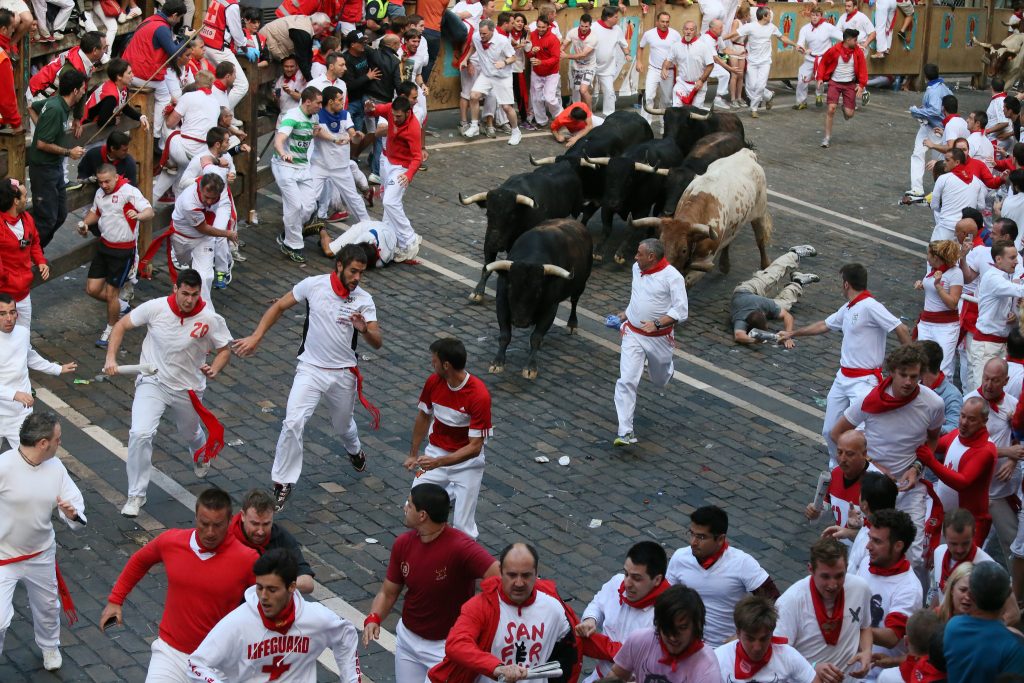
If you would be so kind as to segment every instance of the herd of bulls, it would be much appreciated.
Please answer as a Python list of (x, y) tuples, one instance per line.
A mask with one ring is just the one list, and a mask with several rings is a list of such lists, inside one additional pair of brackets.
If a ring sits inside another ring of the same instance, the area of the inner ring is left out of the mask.
[[(684, 275), (689, 286), (712, 268), (717, 255), (723, 272), (729, 272), (728, 247), (740, 227), (751, 222), (764, 268), (769, 264), (765, 249), (771, 238), (772, 222), (767, 210), (767, 186), (764, 172), (745, 140), (742, 122), (735, 114), (707, 112), (691, 106), (647, 111), (664, 116), (664, 137), (655, 140), (651, 125), (636, 112), (614, 112), (561, 156), (529, 160), (537, 167), (533, 172), (513, 175), (498, 188), (458, 199), (464, 205), (476, 204), (487, 211), (483, 273), (469, 300), (481, 303), (489, 273), (497, 271), (496, 310), (500, 332), (498, 350), (489, 371), (502, 373), (513, 327), (533, 327), (530, 353), (522, 376), (533, 380), (537, 375), (536, 356), (561, 302), (569, 298), (572, 308), (567, 327), (572, 334), (577, 326), (576, 307), (595, 261), (602, 261), (616, 214), (627, 222), (626, 232), (614, 254), (615, 262), (625, 264), (642, 238), (656, 234), (665, 244), (667, 259)], [(600, 208), (603, 231), (596, 245), (585, 224)]]

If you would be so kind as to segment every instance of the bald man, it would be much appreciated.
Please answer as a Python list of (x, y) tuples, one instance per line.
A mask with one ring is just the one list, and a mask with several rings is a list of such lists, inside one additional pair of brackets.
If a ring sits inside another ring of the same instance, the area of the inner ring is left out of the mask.
[[(830, 510), (832, 514), (832, 524), (844, 528), (849, 528), (852, 515), (855, 529), (860, 526), (860, 485), (863, 475), (869, 471), (879, 471), (868, 461), (866, 437), (862, 431), (850, 429), (838, 438), (836, 455), (838, 466), (832, 470), (828, 489), (820, 507), (810, 503), (805, 510), (805, 515), (809, 521), (819, 519), (823, 510)], [(842, 539), (848, 546), (850, 541)]]

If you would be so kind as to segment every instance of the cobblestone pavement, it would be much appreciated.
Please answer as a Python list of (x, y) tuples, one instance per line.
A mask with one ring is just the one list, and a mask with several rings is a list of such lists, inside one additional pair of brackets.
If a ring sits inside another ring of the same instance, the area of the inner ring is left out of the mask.
[[(732, 345), (726, 315), (731, 289), (758, 266), (752, 234), (744, 228), (733, 247), (731, 274), (711, 273), (690, 291), (690, 320), (677, 330), (677, 378), (661, 392), (641, 383), (636, 428), (641, 443), (625, 451), (611, 448), (616, 420), (611, 396), (618, 371), (617, 335), (601, 324), (606, 313), (622, 309), (629, 295), (629, 271), (607, 260), (595, 268), (581, 303), (581, 335), (567, 336), (560, 322), (547, 336), (535, 382), (519, 376), (528, 348), (528, 333), (516, 330), (503, 376), (486, 374), (498, 338), (492, 297), (476, 307), (466, 302), (482, 261), (483, 211), (457, 203), (457, 191), (480, 192), (529, 167), (527, 157), (558, 152), (547, 136), (529, 136), (514, 150), (500, 140), (461, 145), (444, 129), (430, 158), (430, 169), (416, 177), (406, 199), (408, 214), (425, 240), (419, 265), (399, 265), (367, 275), (364, 286), (375, 296), (385, 341), (382, 351), (361, 350), (368, 395), (383, 411), (382, 429), (370, 432), (364, 411), (356, 412), (370, 464), (363, 475), (352, 472), (321, 409), (308, 424), (304, 476), (279, 522), (299, 537), (322, 585), (315, 596), (337, 608), (366, 612), (382, 578), (411, 477), (401, 468), (422, 383), (430, 371), (428, 345), (435, 338), (455, 334), (468, 345), (470, 371), (483, 377), (493, 395), (495, 427), (478, 512), (482, 543), (495, 554), (510, 541), (526, 537), (540, 549), (542, 574), (554, 578), (579, 612), (606, 578), (620, 569), (624, 553), (637, 539), (655, 539), (670, 552), (684, 543), (689, 512), (711, 502), (730, 512), (730, 542), (754, 555), (783, 588), (803, 575), (806, 548), (818, 531), (801, 517), (825, 458), (818, 435), (824, 398), (838, 362), (839, 336), (804, 339), (793, 351)], [(106, 636), (95, 627), (107, 593), (129, 554), (164, 528), (190, 525), (192, 497), (207, 485), (195, 479), (181, 443), (167, 424), (162, 426), (153, 465), (165, 475), (154, 482), (144, 514), (133, 522), (117, 514), (127, 488), (123, 462), (133, 391), (129, 380), (97, 381), (104, 353), (92, 345), (102, 326), (100, 306), (83, 296), (84, 268), (35, 291), (34, 345), (49, 359), (79, 361), (79, 379), (34, 376), (42, 403), (60, 409), (65, 418), (65, 460), (85, 494), (91, 524), (81, 534), (59, 529), (60, 559), (82, 620), (63, 631), (64, 667), (56, 677), (42, 671), (22, 589), (0, 668), (3, 682), (63, 680), (142, 681), (161, 612), (165, 580), (158, 569), (140, 583), (125, 605), (126, 626)], [(913, 320), (920, 309), (920, 294), (913, 291), (932, 224), (930, 209), (895, 205), (907, 182), (908, 157), (916, 125), (905, 111), (920, 95), (881, 92), (850, 122), (837, 121), (831, 150), (819, 149), (824, 116), (817, 110), (790, 112), (791, 92), (780, 88), (776, 109), (744, 124), (768, 175), (775, 226), (773, 259), (794, 244), (813, 243), (820, 253), (801, 268), (822, 274), (794, 311), (799, 325), (823, 318), (842, 304), (835, 274), (843, 263), (856, 260), (869, 265), (871, 291), (897, 315)], [(250, 487), (267, 484), (303, 320), (294, 309), (272, 331), (253, 360), (235, 359), (208, 391), (208, 402), (227, 427), (228, 443), (207, 479), (239, 498)], [(302, 277), (329, 271), (310, 239), (308, 265), (298, 267), (279, 254), (272, 241), (281, 221), (275, 187), (260, 195), (260, 224), (243, 232), (248, 261), (237, 266), (234, 284), (213, 296), (235, 336), (248, 335), (267, 306)], [(375, 681), (393, 681), (392, 661), (386, 648), (374, 644), (363, 656), (364, 671)], [(164, 273), (137, 288), (138, 301), (166, 295), (169, 281)], [(986, 94), (962, 89), (963, 111), (985, 106)], [(124, 360), (137, 358), (142, 334), (130, 333)]]

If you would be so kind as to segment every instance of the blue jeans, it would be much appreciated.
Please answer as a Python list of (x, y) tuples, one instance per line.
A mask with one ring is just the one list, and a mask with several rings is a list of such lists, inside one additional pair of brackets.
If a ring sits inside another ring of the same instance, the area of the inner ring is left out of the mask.
[[(364, 112), (364, 103), (360, 100), (353, 99), (348, 102), (348, 110), (354, 129), (359, 132), (365, 132), (365, 122), (366, 118)], [(352, 160), (358, 159), (358, 155), (353, 155)]]
[(428, 46), (428, 60), (422, 71), (423, 82), (429, 82), (430, 75), (436, 59), (440, 51), (442, 35), (452, 43), (460, 45), (468, 38), (468, 30), (464, 22), (451, 10), (444, 10), (441, 21), (441, 31), (425, 28), (423, 34)]
[(386, 9), (386, 17), (401, 16), (406, 16), (406, 11), (403, 5), (392, 4), (390, 1)]
[(384, 139), (378, 136), (375, 140), (374, 146), (370, 160), (370, 169), (372, 174), (380, 175), (380, 159), (384, 146)]

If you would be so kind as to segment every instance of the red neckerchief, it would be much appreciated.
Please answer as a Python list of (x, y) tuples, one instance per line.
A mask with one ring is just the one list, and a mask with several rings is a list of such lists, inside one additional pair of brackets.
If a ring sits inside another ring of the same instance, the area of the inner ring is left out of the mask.
[(918, 397), (920, 390), (920, 385), (915, 386), (913, 392), (907, 397), (899, 398), (889, 394), (886, 390), (892, 383), (892, 377), (889, 376), (867, 394), (863, 400), (862, 409), (865, 413), (878, 414), (898, 409), (908, 404)]
[(976, 233), (971, 246), (986, 246), (984, 240)]
[(722, 557), (729, 546), (728, 541), (725, 541), (721, 547), (717, 552), (703, 560), (698, 561), (700, 565), (704, 570), (708, 570)]
[(1024, 9), (1019, 9), (1014, 12), (1014, 16), (1015, 16), (1019, 19), (1024, 19)]
[(312, 63), (318, 63), (316, 64), (326, 65), (325, 55), (321, 54), (319, 53), (314, 54), (312, 58)]
[(257, 550), (261, 555), (266, 550), (270, 540), (270, 535), (268, 534), (266, 541), (261, 545), (255, 543), (246, 536), (240, 512), (235, 514), (230, 523), (230, 531), (233, 536), (244, 545)]
[(212, 88), (198, 88), (196, 89), (208, 95), (212, 95)]
[(818, 19), (820, 20), (816, 23), (812, 20), (810, 23), (812, 27), (812, 31), (824, 23), (823, 19)]
[(703, 648), (705, 643), (702, 640), (696, 639), (685, 649), (677, 655), (674, 655), (667, 650), (659, 634), (658, 641), (663, 657), (658, 660), (658, 663), (671, 666), (671, 671), (675, 672), (679, 663), (685, 660)]
[(179, 308), (176, 302), (174, 294), (167, 297), (168, 304), (171, 310), (180, 320), (180, 324), (183, 325), (186, 318), (192, 317), (198, 314), (205, 308), (206, 302), (200, 297), (191, 312), (183, 313)]
[(273, 621), (268, 619), (264, 613), (262, 603), (257, 603), (260, 616), (264, 626), (269, 630), (285, 635), (291, 628), (294, 623), (296, 615), (296, 611), (294, 597), (292, 596), (286, 605)]
[(331, 273), (330, 278), (332, 289), (336, 295), (342, 298), (348, 298), (351, 294), (350, 292), (341, 281), (336, 271)]
[(992, 411), (998, 413), (999, 409), (999, 405), (1002, 401), (1005, 395), (1005, 391), (1001, 390), (998, 395), (994, 400), (986, 398), (981, 392), (981, 388), (979, 385), (977, 391), (982, 398), (987, 401)]
[(658, 596), (670, 587), (669, 581), (663, 579), (661, 583), (653, 589), (644, 597), (636, 601), (632, 601), (625, 597), (625, 585), (624, 580), (618, 589), (619, 599), (619, 605), (626, 604), (635, 609), (643, 609), (653, 605)]
[(1007, 355), (1006, 360), (1009, 363), (1016, 363), (1022, 365), (1024, 365), (1024, 358), (1016, 358), (1008, 356)]
[(517, 605), (511, 601), (505, 593), (503, 589), (499, 586), (498, 590), (499, 598), (507, 604), (518, 609), (518, 614), (522, 616), (522, 608), (532, 605), (535, 601), (537, 597), (537, 590), (535, 588), (528, 598), (522, 603)]
[(662, 259), (649, 269), (641, 269), (640, 274), (642, 276), (654, 274), (666, 268), (670, 265), (668, 261), (663, 257)]
[(515, 42), (520, 42), (523, 36), (524, 31), (517, 31), (513, 29), (510, 29), (507, 35)]
[[(737, 642), (736, 653), (734, 668), (735, 680), (745, 680), (753, 677), (770, 662), (773, 652), (773, 647), (770, 645), (764, 658), (759, 661), (754, 661), (749, 658), (743, 647), (741, 642)], [(771, 637), (771, 645), (788, 643), (787, 638), (777, 637)]]
[(706, 33), (706, 35), (710, 36), (715, 43), (717, 43), (719, 36), (709, 29)]
[(501, 35), (508, 37), (509, 34), (501, 28), (497, 27), (495, 30)]
[(859, 50), (859, 47), (855, 46), (852, 48), (847, 48), (844, 43), (838, 43), (839, 49), (840, 57), (842, 61), (847, 62), (853, 57), (855, 50)]
[(952, 564), (950, 564), (951, 557), (948, 546), (942, 559), (939, 586), (940, 590), (945, 590), (946, 583), (949, 577), (956, 568), (961, 564), (965, 562), (973, 563), (978, 549), (977, 545), (972, 542), (971, 550), (966, 558), (960, 561), (956, 561)]
[(998, 99), (1002, 99), (1006, 97), (1006, 92), (998, 92), (1000, 93), (995, 93), (992, 98), (993, 101)]
[(965, 183), (969, 185), (975, 176), (965, 164), (960, 164), (948, 171), (959, 178)]
[(584, 39), (591, 33), (591, 29), (587, 29), (585, 32), (582, 28), (578, 28), (578, 35), (579, 39), (583, 40)]
[(943, 273), (947, 272), (952, 266), (946, 265), (944, 264), (934, 268), (927, 274), (926, 278), (932, 278), (936, 272)]
[(935, 390), (945, 381), (945, 377), (944, 372), (940, 371), (939, 372), (934, 383), (930, 384), (929, 387), (930, 389)]
[(614, 28), (605, 23), (603, 19), (602, 20), (598, 20), (598, 24), (599, 24), (606, 29), (612, 30), (610, 29)]
[(868, 290), (864, 290), (857, 295), (855, 298), (848, 302), (847, 308), (851, 308), (861, 301), (868, 298), (872, 298), (872, 294)]
[(846, 15), (845, 20), (848, 22), (852, 21), (854, 17), (858, 14), (859, 10), (855, 10)]
[(908, 680), (918, 683), (936, 683), (947, 680), (946, 673), (938, 670), (929, 660), (928, 656), (925, 655), (918, 658), (911, 669)]
[(213, 86), (223, 92), (227, 92), (228, 88), (227, 87), (222, 80), (218, 79), (214, 81)]
[(483, 49), (484, 50), (490, 49), (489, 48), (491, 43), (490, 41), (486, 41), (486, 42), (481, 40), (481, 45)]
[(910, 571), (910, 562), (905, 556), (891, 567), (883, 568), (878, 567), (869, 564), (869, 570), (871, 574), (882, 576), (894, 576), (905, 572)]
[(10, 37), (6, 36), (0, 35), (0, 47), (6, 51), (11, 51)]
[(104, 192), (105, 196), (108, 196), (115, 193), (122, 187), (129, 184), (129, 180), (122, 175), (119, 175), (116, 183), (114, 189), (108, 193)]
[(694, 35), (693, 39), (687, 40), (684, 36), (682, 39), (682, 43), (685, 45), (691, 45), (695, 43), (699, 38), (699, 36), (698, 35)]
[(22, 220), (20, 216), (16, 216), (5, 212), (0, 212), (0, 218), (7, 228), (13, 231), (13, 227), (19, 223)]
[(669, 30), (667, 29), (663, 30), (659, 28), (656, 27), (657, 34), (661, 40), (666, 40), (669, 34)]
[(813, 579), (809, 583), (815, 615), (822, 636), (827, 645), (835, 645), (839, 639), (845, 612), (845, 588), (841, 589), (834, 605), (831, 616), (826, 609), (823, 598), (814, 584)]
[(950, 114), (945, 117), (942, 119), (943, 126), (947, 125), (949, 121), (955, 118), (959, 117), (959, 115), (957, 114)]
[(958, 432), (958, 437), (961, 442), (962, 443), (969, 448), (974, 448), (982, 446), (989, 441), (990, 435), (985, 425), (972, 437), (966, 438)]

